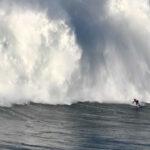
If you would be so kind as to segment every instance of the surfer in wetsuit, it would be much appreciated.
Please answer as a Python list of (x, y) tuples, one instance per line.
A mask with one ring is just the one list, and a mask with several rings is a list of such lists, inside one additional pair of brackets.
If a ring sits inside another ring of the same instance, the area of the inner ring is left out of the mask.
[(137, 106), (140, 106), (139, 101), (140, 100), (135, 99), (134, 98), (133, 103), (136, 103)]

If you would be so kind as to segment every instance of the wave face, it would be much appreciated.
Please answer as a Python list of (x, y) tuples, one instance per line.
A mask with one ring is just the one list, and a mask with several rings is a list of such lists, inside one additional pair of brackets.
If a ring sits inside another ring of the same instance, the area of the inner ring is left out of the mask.
[(81, 0), (67, 1), (63, 0), (61, 1), (57, 0), (54, 2), (39, 0), (24, 0), (20, 1), (16, 0), (12, 1), (6, 0), (0, 2), (0, 105), (8, 106), (12, 104), (22, 104), (30, 102), (53, 104), (71, 104), (78, 101), (89, 101), (108, 102), (127, 103), (134, 97), (142, 99), (147, 102), (150, 96), (149, 88), (150, 72), (150, 46), (149, 42), (150, 36), (150, 9), (148, 0), (120, 0), (112, 0), (102, 1), (96, 0), (92, 1), (88, 0), (85, 2)]

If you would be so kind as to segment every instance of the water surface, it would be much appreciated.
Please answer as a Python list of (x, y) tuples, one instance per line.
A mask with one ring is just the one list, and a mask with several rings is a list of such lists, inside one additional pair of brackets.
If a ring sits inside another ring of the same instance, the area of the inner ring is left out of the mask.
[(148, 150), (150, 146), (150, 112), (149, 105), (147, 105), (142, 108), (138, 109), (130, 105), (112, 104), (86, 103), (80, 103), (74, 104), (70, 106), (60, 105), (52, 106), (54, 105), (50, 105), (34, 104), (32, 103), (28, 105), (16, 105), (10, 108), (0, 107), (0, 149), (7, 150), (101, 150), (130, 150)]

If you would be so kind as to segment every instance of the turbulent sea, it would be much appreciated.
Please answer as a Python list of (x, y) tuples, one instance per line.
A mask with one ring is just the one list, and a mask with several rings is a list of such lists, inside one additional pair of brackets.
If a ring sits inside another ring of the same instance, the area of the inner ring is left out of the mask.
[(36, 104), (32, 103), (27, 105), (15, 105), (9, 108), (1, 107), (0, 110), (0, 149), (5, 150), (148, 150), (150, 146), (150, 127), (149, 129), (150, 121), (150, 111), (149, 104), (139, 109), (135, 107), (130, 105), (118, 104), (111, 104), (89, 103), (84, 103), (79, 103), (73, 104), (69, 106), (65, 105), (48, 105)]
[[(150, 38), (150, 0), (0, 0), (0, 150), (104, 150), (150, 150)], [(138, 99), (147, 105), (139, 109), (129, 104), (134, 98)]]

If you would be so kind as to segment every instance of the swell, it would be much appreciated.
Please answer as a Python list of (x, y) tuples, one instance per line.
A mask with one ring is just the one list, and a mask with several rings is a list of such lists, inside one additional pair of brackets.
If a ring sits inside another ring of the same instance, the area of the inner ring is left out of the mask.
[[(149, 105), (141, 109), (137, 109), (131, 106), (122, 104), (110, 104), (88, 103), (81, 103), (73, 104), (71, 106), (61, 105), (62, 106), (36, 104), (24, 105), (16, 105), (10, 108), (0, 107), (0, 122), (1, 126), (0, 130), (1, 134), (0, 139), (0, 147), (4, 149), (67, 149), (96, 149), (113, 149), (111, 148), (117, 149), (123, 146), (125, 150), (129, 148), (134, 149), (148, 148), (149, 144), (149, 126), (150, 122), (149, 109)], [(130, 146), (125, 146), (128, 144)]]

